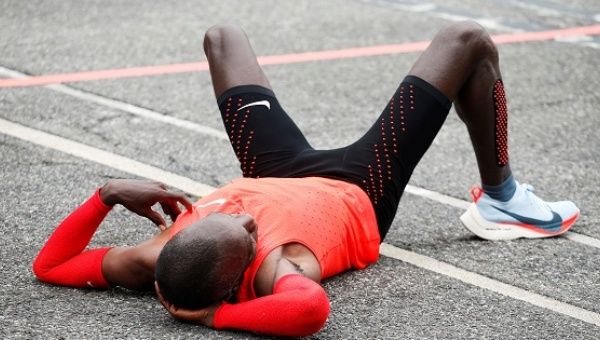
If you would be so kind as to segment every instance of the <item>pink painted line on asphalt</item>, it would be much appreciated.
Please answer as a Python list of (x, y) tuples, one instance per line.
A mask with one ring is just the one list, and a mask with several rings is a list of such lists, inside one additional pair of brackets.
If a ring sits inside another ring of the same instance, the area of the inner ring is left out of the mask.
[(84, 81), (137, 77), (191, 72), (204, 71), (208, 70), (208, 63), (204, 61), (202, 62), (150, 66), (92, 71), (58, 74), (47, 75), (10, 79), (0, 79), (0, 88), (37, 86)]
[[(12, 79), (0, 79), (0, 88), (23, 87), (106, 79), (112, 79), (184, 73), (207, 71), (209, 64), (205, 61), (198, 62), (128, 68), (57, 74), (36, 76)], [(260, 65), (277, 65), (298, 63), (364, 57), (419, 52), (426, 49), (431, 41), (422, 41), (409, 43), (356, 48), (299, 53), (257, 57)], [(493, 39), (496, 44), (504, 44), (551, 40), (562, 37), (592, 35), (600, 35), (600, 25), (593, 25), (546, 31), (519, 33), (515, 34), (493, 35)]]

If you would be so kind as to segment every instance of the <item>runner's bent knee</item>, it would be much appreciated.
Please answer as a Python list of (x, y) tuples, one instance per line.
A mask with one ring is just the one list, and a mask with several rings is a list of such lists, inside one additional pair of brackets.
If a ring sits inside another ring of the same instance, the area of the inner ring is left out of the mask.
[(223, 41), (234, 36), (243, 36), (245, 39), (245, 34), (243, 30), (238, 26), (233, 25), (229, 24), (219, 24), (214, 26), (213, 26), (206, 31), (204, 38), (204, 49), (207, 56), (214, 51), (218, 51), (223, 49), (227, 45), (223, 43)]
[(452, 44), (453, 47), (464, 53), (468, 53), (471, 58), (476, 59), (493, 58), (494, 60), (498, 60), (498, 53), (496, 47), (488, 33), (483, 26), (473, 21), (466, 21), (452, 24), (441, 30), (437, 35), (435, 40), (441, 41)]

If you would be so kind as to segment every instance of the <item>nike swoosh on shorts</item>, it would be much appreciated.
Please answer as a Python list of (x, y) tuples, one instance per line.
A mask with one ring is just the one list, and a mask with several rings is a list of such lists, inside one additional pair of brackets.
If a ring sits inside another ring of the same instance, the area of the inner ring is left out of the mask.
[(546, 229), (550, 229), (562, 226), (562, 218), (556, 212), (552, 211), (552, 219), (548, 220), (541, 220), (519, 215), (499, 208), (492, 205), (493, 208), (505, 214), (510, 216), (520, 222), (525, 224), (537, 226)]
[(250, 103), (241, 107), (236, 110), (239, 111), (246, 108), (254, 106), (263, 106), (267, 107), (268, 110), (270, 110), (270, 102), (266, 100), (261, 100), (263, 101), (258, 101)]

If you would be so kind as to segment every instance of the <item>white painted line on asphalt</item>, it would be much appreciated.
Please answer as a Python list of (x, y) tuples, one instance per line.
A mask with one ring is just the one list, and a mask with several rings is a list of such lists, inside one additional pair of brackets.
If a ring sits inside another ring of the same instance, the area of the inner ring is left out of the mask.
[[(180, 127), (225, 140), (228, 140), (228, 136), (222, 131), (206, 126), (186, 120), (162, 114), (158, 112), (131, 104), (83, 91), (67, 86), (60, 84), (44, 85), (44, 87), (54, 91), (58, 92), (89, 102), (125, 112), (130, 114)], [(29, 76), (20, 72), (5, 68), (0, 66), (0, 74), (12, 78), (28, 78)]]
[(446, 20), (458, 22), (471, 20), (475, 21), (487, 29), (503, 31), (514, 33), (524, 32), (524, 30), (517, 28), (504, 25), (501, 24), (497, 21), (491, 18), (475, 17), (460, 15), (451, 13), (441, 12), (432, 12), (433, 15)]
[(199, 183), (190, 179), (116, 154), (93, 147), (61, 137), (44, 132), (11, 122), (0, 118), (0, 132), (38, 145), (53, 149), (84, 159), (91, 161), (116, 169), (135, 175), (162, 182), (170, 186), (198, 196), (205, 196), (216, 189), (204, 184)]
[[(454, 12), (445, 11), (444, 8), (430, 3), (413, 4), (409, 2), (399, 1), (373, 0), (362, 0), (365, 2), (384, 7), (390, 7), (404, 11), (418, 13), (426, 13), (431, 16), (450, 21), (458, 22), (471, 20), (475, 21), (487, 29), (503, 31), (515, 33), (521, 33), (527, 31), (521, 28), (503, 24), (494, 18), (488, 17), (479, 17), (467, 14), (458, 14)], [(550, 16), (559, 17), (564, 14), (559, 11), (554, 9), (519, 1), (511, 1), (510, 5), (531, 10), (540, 16)], [(586, 37), (578, 40), (555, 39), (558, 42), (575, 44), (596, 49), (600, 49), (600, 44), (592, 41), (587, 41)], [(600, 21), (600, 13), (593, 16), (595, 21)]]
[(162, 114), (155, 111), (151, 110), (127, 103), (115, 100), (87, 92), (75, 89), (74, 88), (59, 84), (54, 84), (52, 85), (45, 85), (46, 88), (69, 95), (73, 97), (98, 104), (115, 109), (134, 115), (173, 125), (225, 140), (228, 140), (228, 136), (223, 132), (210, 127), (199, 124), (193, 122)]
[[(190, 121), (167, 116), (151, 110), (141, 108), (133, 105), (99, 96), (89, 93), (80, 91), (64, 85), (58, 84), (43, 86), (49, 89), (69, 95), (85, 101), (91, 102), (120, 110), (129, 113), (184, 128), (204, 134), (223, 139), (228, 140), (228, 136), (224, 133), (211, 128)], [(467, 210), (471, 202), (465, 201), (423, 188), (407, 185), (405, 191), (412, 194), (423, 197), (448, 205)], [(600, 240), (572, 232), (568, 232), (564, 234), (570, 240), (590, 246), (600, 248)], [(25, 74), (0, 66), (0, 75), (15, 78), (20, 78), (29, 77)]]
[(555, 9), (554, 9), (531, 3), (528, 1), (520, 1), (514, 0), (508, 3), (517, 6), (515, 7), (520, 7), (524, 9), (528, 9), (531, 10), (538, 15), (542, 17), (547, 16), (557, 17), (561, 17), (565, 15), (565, 14)]
[(437, 5), (430, 3), (423, 3), (419, 4), (414, 4), (409, 6), (405, 6), (405, 8), (407, 7), (411, 8), (409, 10), (413, 12), (426, 12), (434, 10), (437, 8)]
[[(472, 204), (469, 202), (426, 189), (410, 185), (406, 185), (405, 192), (426, 198), (451, 206), (466, 210)], [(569, 240), (588, 246), (591, 246), (600, 249), (600, 240), (592, 237), (570, 231), (562, 235)]]
[(444, 275), (481, 288), (487, 289), (500, 294), (544, 308), (600, 327), (600, 314), (569, 304), (513, 286), (470, 271), (465, 270), (429, 257), (402, 249), (383, 243), (380, 248), (380, 254), (406, 262), (418, 267)]
[(13, 78), (18, 79), (29, 78), (30, 76), (20, 72), (10, 69), (0, 66), (0, 75), (4, 76), (8, 78)]
[(393, 2), (389, 1), (375, 0), (362, 0), (368, 3), (384, 7), (392, 7), (404, 11), (418, 13), (426, 13), (431, 16), (457, 22), (469, 20), (477, 21), (479, 24), (489, 29), (506, 31), (509, 32), (522, 32), (524, 30), (500, 24), (497, 20), (487, 17), (477, 17), (446, 12), (441, 8), (435, 4), (431, 3), (423, 3), (415, 4), (407, 2), (397, 1)]
[[(203, 196), (210, 194), (215, 188), (176, 174), (106, 151), (5, 120), (0, 118), (0, 132), (44, 147), (49, 148), (135, 175), (162, 182), (170, 186), (194, 195)], [(596, 313), (531, 292), (454, 266), (437, 260), (384, 243), (382, 243), (380, 249), (382, 255), (409, 263), (418, 267), (444, 275), (478, 287), (490, 290), (500, 294), (532, 304), (589, 323), (600, 326), (600, 315)]]
[(409, 4), (405, 4), (398, 2), (394, 2), (392, 3), (384, 1), (377, 1), (371, 0), (366, 2), (368, 2), (382, 6), (389, 6), (405, 11), (421, 13), (424, 12), (430, 12), (436, 9), (438, 5), (431, 3)]
[(592, 237), (577, 233), (573, 232), (568, 232), (564, 234), (564, 237), (572, 241), (573, 241), (589, 246), (600, 248), (600, 240), (597, 239)]
[(430, 199), (441, 203), (459, 208), (465, 210), (469, 207), (471, 203), (466, 201), (449, 196), (433, 191), (426, 189), (410, 185), (407, 185), (404, 191), (412, 194)]
[(575, 36), (570, 36), (558, 37), (554, 39), (555, 41), (560, 42), (578, 43), (583, 42), (589, 42), (594, 40), (594, 38), (588, 35), (573, 35)]
[[(124, 171), (136, 175), (160, 181), (164, 179), (165, 183), (198, 196), (204, 196), (215, 189), (204, 185), (197, 187), (186, 178), (115, 154), (60, 137), (29, 128), (19, 124), (0, 119), (0, 132), (44, 146), (48, 147)], [(440, 203), (465, 210), (470, 206), (469, 202), (426, 189), (407, 184), (405, 191)], [(568, 239), (585, 245), (600, 248), (600, 240), (584, 235), (573, 232), (568, 232), (563, 236)]]

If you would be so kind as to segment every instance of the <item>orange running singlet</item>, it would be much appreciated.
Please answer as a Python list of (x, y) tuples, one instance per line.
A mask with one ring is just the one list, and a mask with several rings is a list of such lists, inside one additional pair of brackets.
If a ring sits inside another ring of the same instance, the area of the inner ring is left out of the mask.
[(240, 302), (256, 298), (253, 285), (255, 275), (265, 257), (276, 247), (290, 243), (299, 243), (311, 250), (320, 263), (322, 280), (352, 268), (361, 269), (378, 260), (380, 239), (375, 214), (371, 203), (365, 192), (356, 185), (338, 180), (316, 177), (306, 178), (244, 178), (238, 179), (196, 202), (192, 213), (183, 212), (171, 227), (171, 237), (192, 223), (213, 212), (232, 214), (247, 213), (254, 217), (258, 226), (257, 255), (246, 271), (237, 297)]

